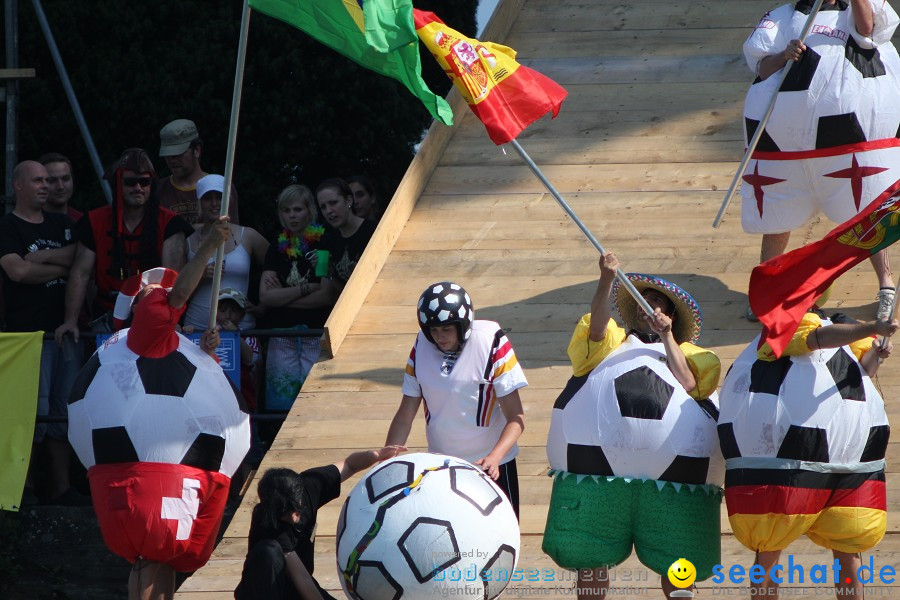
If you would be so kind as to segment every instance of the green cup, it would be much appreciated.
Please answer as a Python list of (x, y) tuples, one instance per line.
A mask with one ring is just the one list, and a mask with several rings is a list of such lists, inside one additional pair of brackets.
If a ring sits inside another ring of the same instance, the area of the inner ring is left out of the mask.
[(326, 277), (329, 273), (329, 261), (330, 253), (326, 250), (316, 250), (317, 262), (315, 270), (315, 275), (318, 277)]

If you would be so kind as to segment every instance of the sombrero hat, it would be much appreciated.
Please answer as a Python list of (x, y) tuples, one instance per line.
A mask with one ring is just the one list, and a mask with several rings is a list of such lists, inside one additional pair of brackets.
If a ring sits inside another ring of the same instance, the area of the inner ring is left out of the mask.
[[(702, 325), (702, 319), (699, 305), (693, 297), (680, 287), (666, 280), (650, 275), (638, 273), (626, 273), (628, 278), (639, 292), (649, 289), (653, 289), (663, 294), (674, 304), (676, 317), (673, 324), (673, 337), (679, 344), (686, 342), (694, 343), (699, 337)], [(628, 291), (621, 289), (620, 281), (616, 279), (613, 290), (616, 308), (628, 330), (636, 327), (638, 312), (642, 310)]]

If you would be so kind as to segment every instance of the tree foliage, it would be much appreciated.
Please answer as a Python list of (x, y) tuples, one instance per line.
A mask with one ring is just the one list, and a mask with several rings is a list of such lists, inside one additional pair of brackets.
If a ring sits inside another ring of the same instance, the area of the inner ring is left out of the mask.
[[(233, 181), (239, 191), (241, 221), (267, 232), (275, 221), (273, 199), (284, 186), (295, 181), (313, 187), (326, 177), (365, 174), (377, 183), (382, 199), (389, 199), (412, 159), (414, 147), (432, 121), (428, 112), (401, 84), (362, 68), (285, 23), (255, 12), (251, 16)], [(205, 146), (201, 164), (206, 171), (223, 173), (242, 5), (240, 1), (181, 0), (177, 2), (98, 0), (91, 2), (43, 0), (46, 13), (103, 164), (108, 166), (126, 147), (143, 147), (155, 157), (159, 147), (159, 129), (174, 118), (190, 118), (196, 122)], [(31, 6), (20, 3), (20, 66), (36, 68), (37, 78), (21, 82), (19, 159), (34, 159), (53, 150), (67, 155), (74, 162), (77, 208), (86, 209), (103, 204), (102, 194), (72, 112)], [(415, 0), (416, 7), (434, 11), (452, 27), (474, 36), (476, 0)], [(434, 92), (444, 95), (451, 84), (424, 47), (420, 45), (425, 80)], [(156, 159), (159, 175), (168, 174), (164, 161)]]

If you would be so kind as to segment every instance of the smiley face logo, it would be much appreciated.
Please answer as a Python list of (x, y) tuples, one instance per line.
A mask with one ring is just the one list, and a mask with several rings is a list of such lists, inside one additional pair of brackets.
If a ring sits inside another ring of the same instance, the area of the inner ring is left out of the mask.
[(694, 583), (697, 574), (694, 566), (691, 562), (684, 558), (680, 558), (668, 568), (667, 574), (669, 581), (677, 588), (685, 588), (689, 587)]

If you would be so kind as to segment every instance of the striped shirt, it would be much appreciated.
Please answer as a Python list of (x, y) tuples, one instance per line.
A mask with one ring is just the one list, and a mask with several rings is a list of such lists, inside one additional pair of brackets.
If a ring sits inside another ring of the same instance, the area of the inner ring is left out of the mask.
[[(404, 395), (424, 398), (428, 451), (451, 455), (473, 462), (486, 456), (495, 446), (506, 423), (506, 419), (499, 405), (499, 399), (526, 385), (527, 381), (510, 342), (498, 324), (490, 321), (475, 320), (470, 337), (456, 357), (452, 367), (448, 369), (446, 355), (419, 333), (408, 360), (402, 390)], [(511, 461), (518, 453), (518, 446), (514, 446), (500, 463)]]

